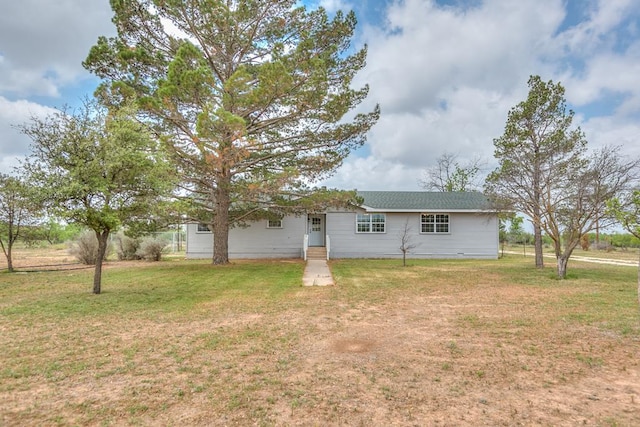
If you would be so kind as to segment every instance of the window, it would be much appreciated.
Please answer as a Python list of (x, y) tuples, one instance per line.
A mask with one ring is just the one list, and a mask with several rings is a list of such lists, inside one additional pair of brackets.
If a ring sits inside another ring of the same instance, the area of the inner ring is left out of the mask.
[(449, 214), (421, 214), (421, 233), (449, 233)]
[(208, 225), (203, 223), (199, 223), (197, 226), (197, 232), (202, 233), (210, 233), (211, 231), (208, 226)]
[(356, 233), (384, 233), (385, 231), (386, 218), (385, 214), (357, 214), (356, 221)]
[(273, 220), (269, 219), (271, 220), (267, 220), (267, 228), (283, 228), (282, 221), (282, 219), (277, 219)]

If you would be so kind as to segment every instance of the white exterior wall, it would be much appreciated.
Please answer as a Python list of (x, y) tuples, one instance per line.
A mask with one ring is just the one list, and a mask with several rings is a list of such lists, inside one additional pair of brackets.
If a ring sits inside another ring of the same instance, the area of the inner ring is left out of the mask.
[[(386, 213), (386, 233), (356, 233), (356, 212), (326, 212), (326, 233), (330, 239), (330, 258), (386, 258), (401, 257), (400, 241), (407, 219), (410, 228), (411, 244), (417, 245), (406, 255), (410, 258), (497, 258), (499, 250), (498, 233), (498, 222), (496, 214), (468, 213), (448, 213), (450, 217), (450, 232), (445, 234), (421, 234), (420, 213)], [(268, 229), (265, 221), (259, 221), (246, 228), (234, 228), (229, 231), (229, 258), (302, 258), (303, 240), (307, 225), (307, 216), (283, 218), (283, 229)], [(197, 232), (197, 224), (187, 224), (187, 258), (211, 258), (213, 250), (213, 237), (211, 232)]]
[(448, 213), (450, 218), (450, 232), (445, 234), (429, 234), (421, 233), (420, 213), (386, 213), (386, 233), (356, 233), (356, 214), (353, 212), (327, 213), (327, 230), (331, 243), (330, 258), (386, 258), (401, 257), (401, 239), (407, 219), (410, 228), (411, 244), (417, 245), (407, 253), (407, 257), (414, 258), (497, 258), (499, 249), (498, 236), (498, 222), (496, 214), (464, 213)]
[[(249, 227), (243, 228), (237, 227), (230, 230), (229, 235), (229, 258), (233, 259), (246, 258), (302, 258), (303, 239), (306, 229), (306, 216), (289, 216), (282, 219), (283, 228), (267, 228), (267, 220), (253, 222)], [(197, 224), (187, 224), (187, 258), (211, 258), (213, 254), (213, 234), (209, 232), (197, 232)]]

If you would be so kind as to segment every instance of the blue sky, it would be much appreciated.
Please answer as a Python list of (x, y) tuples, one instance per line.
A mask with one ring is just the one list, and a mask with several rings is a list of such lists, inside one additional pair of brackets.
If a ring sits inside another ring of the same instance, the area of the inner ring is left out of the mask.
[[(418, 190), (420, 176), (445, 152), (457, 154), (461, 162), (478, 157), (484, 160), (488, 171), (496, 165), (493, 156), (493, 139), (502, 135), (508, 110), (526, 97), (528, 77), (533, 74), (564, 84), (569, 105), (576, 113), (575, 124), (581, 126), (592, 149), (618, 144), (628, 156), (640, 156), (640, 3), (632, 0), (304, 0), (309, 7), (321, 5), (332, 13), (338, 10), (355, 10), (360, 23), (353, 43), (357, 47), (367, 44), (369, 51), (367, 66), (356, 78), (356, 85), (370, 84), (370, 95), (360, 108), (367, 110), (379, 102), (383, 116), (369, 134), (367, 146), (351, 155), (333, 177), (322, 184), (364, 190)], [(82, 68), (81, 63), (99, 35), (114, 35), (108, 1), (64, 0), (49, 2), (22, 0), (5, 4), (0, 19), (0, 172), (8, 172), (28, 151), (29, 141), (10, 125), (26, 122), (30, 116), (46, 114), (53, 107), (78, 104), (81, 98), (92, 93), (98, 81)]]

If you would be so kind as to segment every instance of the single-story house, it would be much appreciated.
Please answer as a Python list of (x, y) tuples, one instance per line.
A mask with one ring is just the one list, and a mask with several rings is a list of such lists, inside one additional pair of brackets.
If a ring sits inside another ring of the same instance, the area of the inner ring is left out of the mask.
[[(264, 220), (253, 222), (247, 227), (236, 227), (229, 231), (229, 258), (307, 258), (308, 252), (320, 250), (328, 258), (394, 258), (402, 256), (401, 246), (404, 235), (405, 247), (411, 247), (407, 253), (407, 258), (497, 258), (499, 249), (499, 232), (497, 212), (489, 207), (488, 201), (483, 194), (476, 192), (409, 192), (387, 191), (358, 191), (363, 203), (350, 209), (329, 210), (322, 212), (310, 212), (306, 215), (286, 216), (279, 220)], [(187, 224), (187, 258), (210, 258), (213, 252), (213, 235), (205, 224)]]

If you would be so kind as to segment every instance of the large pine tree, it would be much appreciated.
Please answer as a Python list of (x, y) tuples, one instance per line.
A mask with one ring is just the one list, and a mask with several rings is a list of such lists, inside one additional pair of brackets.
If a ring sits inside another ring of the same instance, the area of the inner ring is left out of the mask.
[(353, 76), (365, 66), (366, 48), (352, 51), (350, 43), (356, 23), (355, 15), (338, 13), (330, 20), (323, 9), (308, 11), (295, 0), (111, 0), (118, 36), (110, 39), (100, 37), (83, 65), (105, 81), (98, 91), (105, 101), (115, 103), (134, 96), (148, 118), (154, 122), (170, 148), (177, 167), (192, 195), (199, 214), (193, 217), (211, 224), (214, 240), (213, 263), (228, 263), (228, 232), (234, 224), (266, 215), (283, 214), (318, 199), (327, 203), (343, 201), (353, 195), (316, 194), (315, 200), (308, 186), (332, 174), (350, 152), (364, 143), (366, 134), (379, 116), (379, 108), (367, 113), (347, 115), (367, 96), (368, 87), (357, 89), (351, 87)]
[(536, 266), (540, 268), (544, 267), (542, 238), (543, 218), (548, 207), (549, 194), (556, 188), (561, 188), (572, 173), (584, 166), (585, 162), (582, 157), (586, 149), (586, 141), (580, 128), (571, 129), (574, 112), (566, 109), (563, 86), (559, 83), (545, 82), (538, 76), (531, 76), (528, 83), (530, 89), (526, 99), (510, 110), (503, 135), (494, 140), (495, 156), (500, 166), (487, 177), (484, 190), (501, 208), (514, 209), (527, 215), (531, 220), (534, 232), (535, 258)]

